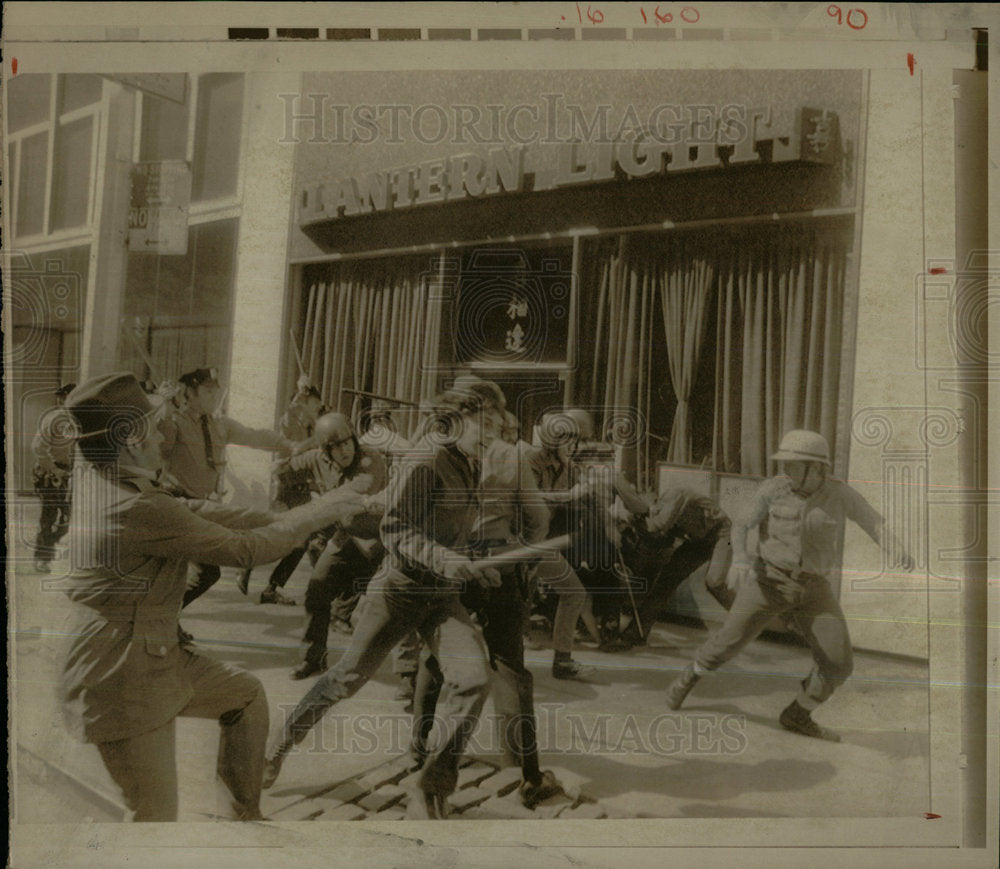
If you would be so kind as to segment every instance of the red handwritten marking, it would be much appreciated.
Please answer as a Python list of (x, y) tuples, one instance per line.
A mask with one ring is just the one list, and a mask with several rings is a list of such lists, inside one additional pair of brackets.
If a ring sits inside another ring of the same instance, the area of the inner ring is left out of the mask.
[(907, 63), (911, 77), (914, 75), (915, 62), (914, 53), (907, 53)]
[(942, 817), (941, 815), (927, 812), (929, 813), (925, 813), (924, 817), (927, 819), (938, 819)]
[(12, 75), (17, 75), (17, 70), (18, 62), (16, 57), (12, 57), (11, 62)]
[[(854, 30), (862, 30), (868, 24), (868, 17), (866, 12), (860, 8), (852, 8), (848, 10), (845, 17), (843, 11), (839, 6), (831, 4), (827, 9), (827, 15), (832, 18), (836, 18), (838, 26), (846, 23), (848, 27)], [(858, 24), (854, 23), (855, 20), (861, 20)]]
[(936, 267), (929, 269), (929, 274), (935, 275), (944, 274), (947, 272), (947, 269), (943, 267)]
[[(851, 29), (860, 30), (866, 26), (868, 22), (868, 17), (864, 10), (859, 8), (849, 9), (847, 15), (846, 22)], [(863, 18), (861, 25), (856, 25), (852, 23), (852, 17), (855, 13), (859, 13)]]

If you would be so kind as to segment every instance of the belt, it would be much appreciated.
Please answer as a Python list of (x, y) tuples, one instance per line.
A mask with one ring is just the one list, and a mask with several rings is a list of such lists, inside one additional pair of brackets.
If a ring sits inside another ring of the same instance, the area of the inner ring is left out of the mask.
[(503, 553), (503, 552), (511, 549), (514, 545), (510, 540), (502, 538), (490, 538), (492, 539), (478, 540), (468, 545), (469, 552), (473, 557), (480, 558), (486, 558)]
[(808, 581), (826, 578), (822, 575), (806, 571), (799, 568), (790, 569), (781, 567), (770, 562), (762, 562), (765, 566), (785, 575), (797, 582)]

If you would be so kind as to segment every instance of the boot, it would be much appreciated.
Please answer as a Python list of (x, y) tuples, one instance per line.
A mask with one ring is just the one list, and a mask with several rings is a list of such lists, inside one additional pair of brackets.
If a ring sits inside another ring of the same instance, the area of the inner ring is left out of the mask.
[(672, 710), (678, 710), (682, 705), (687, 696), (698, 681), (700, 677), (695, 673), (693, 664), (689, 664), (682, 673), (672, 684), (669, 688), (667, 694), (667, 706)]
[(839, 734), (822, 727), (813, 720), (809, 711), (800, 705), (797, 701), (793, 701), (790, 705), (783, 710), (778, 721), (784, 729), (806, 736), (833, 742), (841, 742)]
[(519, 795), (522, 805), (529, 809), (534, 810), (539, 803), (556, 796), (564, 795), (564, 790), (552, 771), (546, 770), (541, 773), (538, 782), (522, 781), (519, 787)]
[[(262, 789), (269, 789), (278, 778), (285, 758), (295, 746), (304, 740), (310, 731), (324, 716), (332, 704), (328, 702), (303, 704), (300, 700), (300, 706), (293, 711), (292, 716), (285, 724), (280, 739), (268, 753), (265, 760), (262, 782)], [(311, 698), (308, 692), (305, 698)]]

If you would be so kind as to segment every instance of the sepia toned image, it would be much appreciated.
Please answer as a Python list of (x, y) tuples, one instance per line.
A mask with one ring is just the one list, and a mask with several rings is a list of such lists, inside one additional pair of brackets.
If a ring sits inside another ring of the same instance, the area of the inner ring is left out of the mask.
[[(989, 327), (997, 288), (985, 181), (991, 173), (989, 4), (981, 17), (906, 6), (837, 7), (581, 5), (292, 4), (285, 18), (256, 4), (181, 4), (189, 21), (92, 4), (12, 4), (5, 24), (3, 239), (11, 866), (367, 861), (379, 865), (660, 865), (664, 859), (825, 864), (850, 847), (852, 865), (989, 865), (996, 846), (996, 605), (990, 567), (996, 484), (987, 435), (997, 374)], [(73, 29), (38, 14), (75, 8), (95, 13)]]

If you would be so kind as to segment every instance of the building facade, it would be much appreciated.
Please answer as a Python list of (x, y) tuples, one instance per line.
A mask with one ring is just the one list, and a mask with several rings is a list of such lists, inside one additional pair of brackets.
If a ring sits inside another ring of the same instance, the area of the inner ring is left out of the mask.
[[(851, 480), (881, 511), (919, 563), (911, 576), (848, 528), (839, 594), (858, 646), (927, 657), (929, 600), (936, 594), (957, 594), (979, 517), (968, 506), (935, 499), (929, 483), (967, 487), (976, 444), (960, 434), (980, 430), (964, 379), (970, 349), (950, 329), (963, 289), (955, 282), (927, 280), (933, 262), (964, 264), (977, 239), (957, 236), (953, 218), (924, 208), (933, 191), (898, 181), (934, 162), (936, 183), (963, 208), (962, 192), (939, 167), (955, 164), (955, 132), (979, 97), (975, 78), (953, 100), (951, 73), (930, 73), (916, 89), (904, 71), (506, 71), (461, 73), (214, 73), (167, 76), (22, 75), (11, 79), (6, 117), (11, 294), (13, 469), (22, 487), (30, 477), (28, 443), (54, 385), (118, 367), (157, 383), (206, 364), (222, 369), (227, 413), (249, 425), (273, 426), (305, 371), (331, 406), (359, 418), (378, 395), (413, 408), (463, 371), (500, 381), (530, 440), (539, 413), (566, 404), (588, 408), (636, 482), (648, 490), (680, 483), (710, 492), (729, 510), (773, 466), (768, 459), (785, 429), (807, 427), (822, 431), (835, 451), (835, 475)], [(234, 497), (262, 500), (267, 490), (268, 457), (233, 449), (227, 486)], [(924, 239), (895, 229), (899, 210), (927, 214)], [(898, 130), (924, 118), (912, 139), (899, 139)]]

